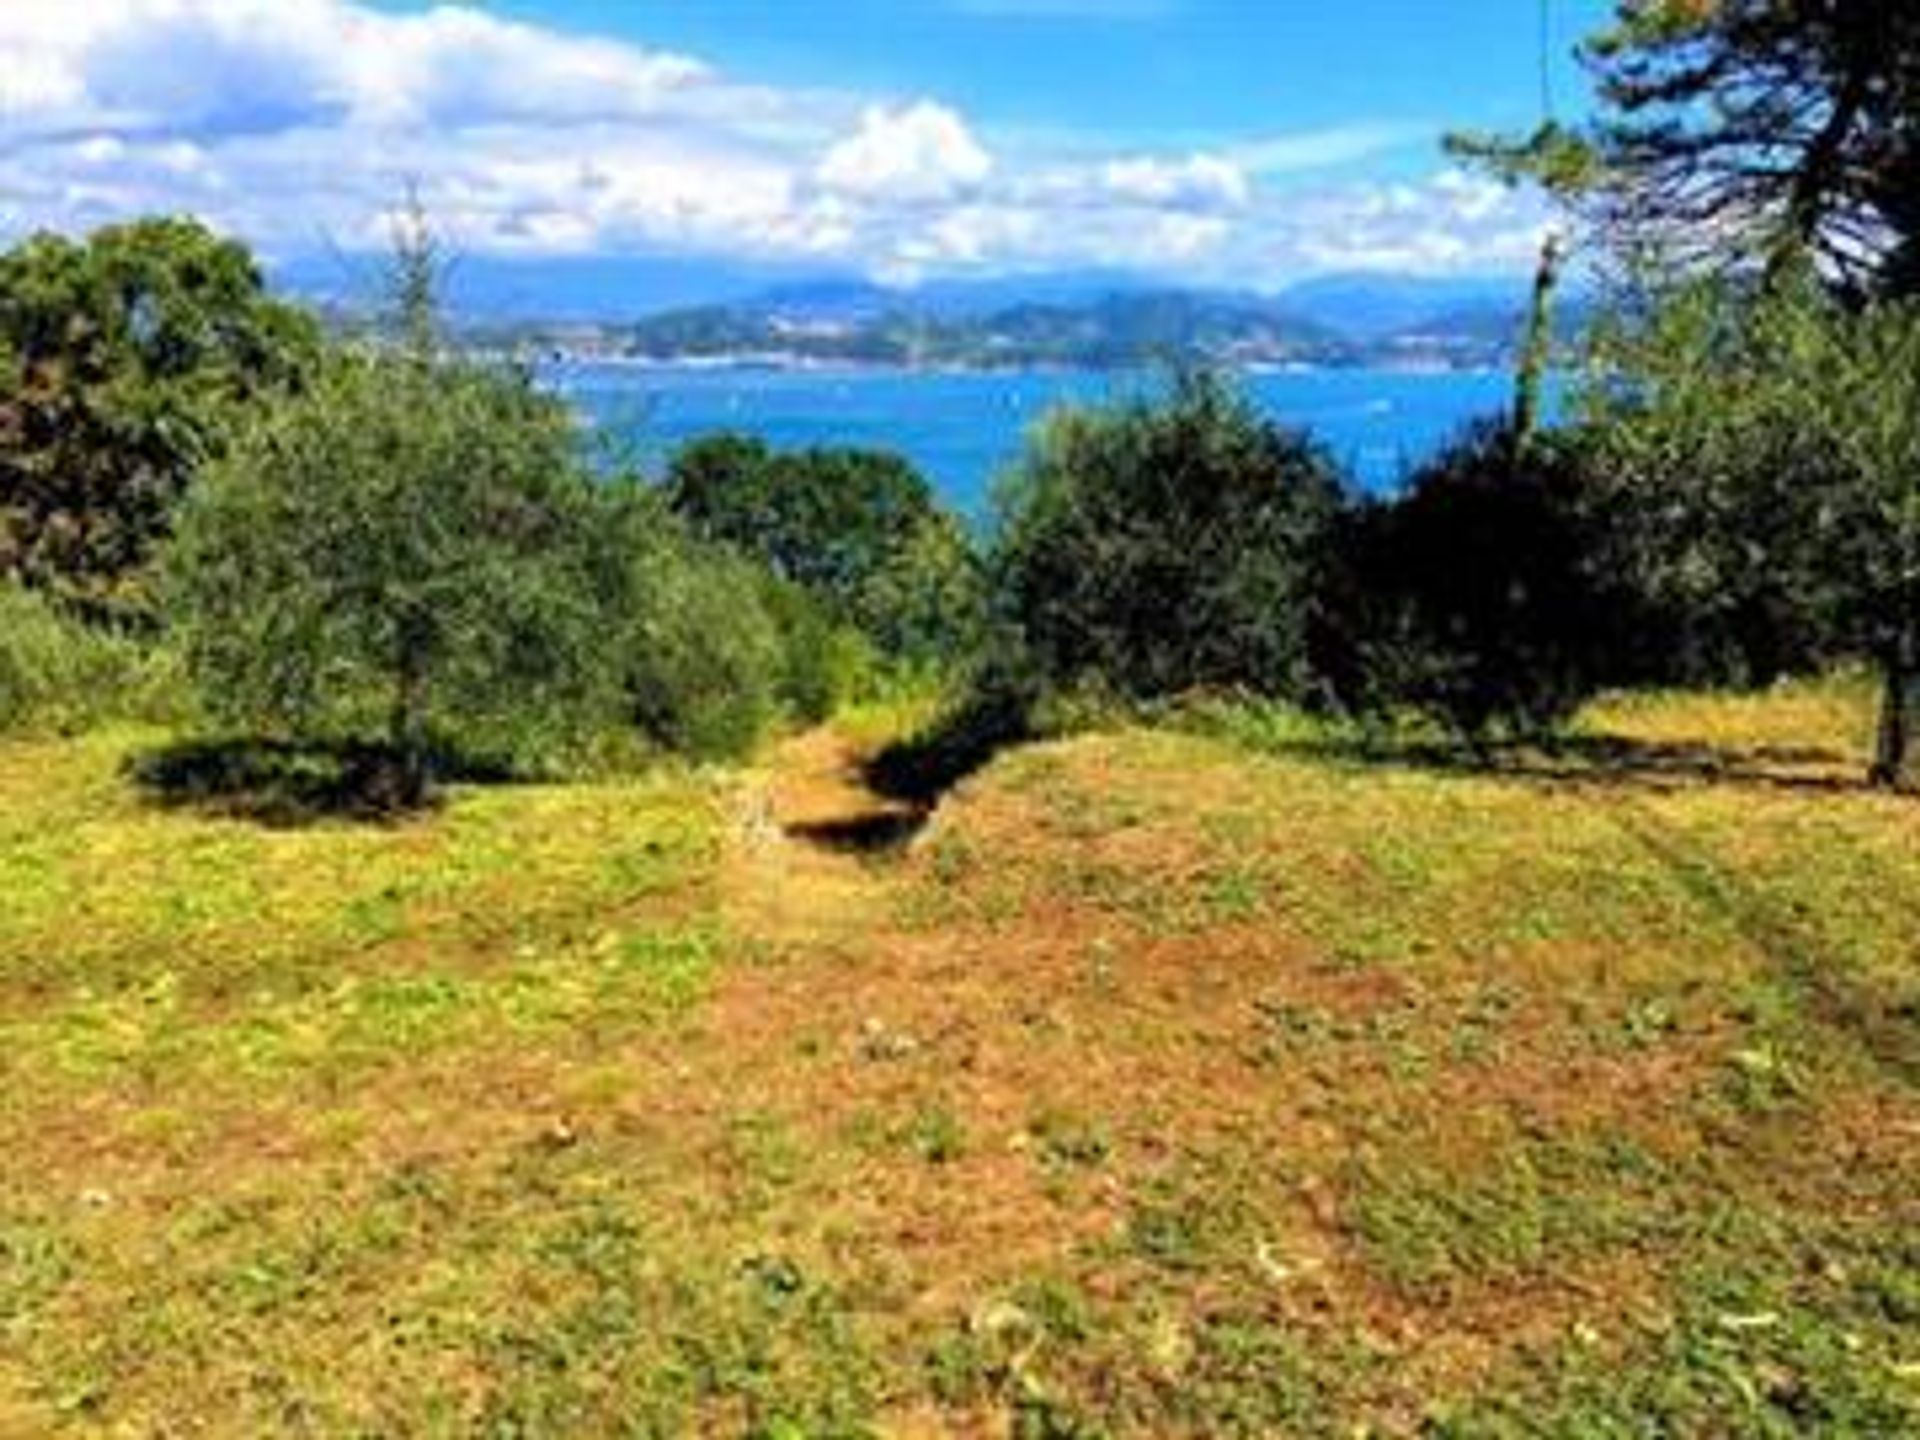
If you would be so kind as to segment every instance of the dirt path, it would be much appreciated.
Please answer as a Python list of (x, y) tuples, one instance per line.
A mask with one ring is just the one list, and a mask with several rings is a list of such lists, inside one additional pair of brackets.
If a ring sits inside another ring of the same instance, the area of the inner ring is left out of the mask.
[(870, 933), (886, 917), (889, 882), (882, 868), (888, 856), (908, 843), (924, 821), (922, 810), (877, 794), (861, 774), (862, 754), (846, 736), (823, 727), (783, 742), (743, 788), (724, 880), (724, 905), (731, 928), (776, 947), (846, 942)]

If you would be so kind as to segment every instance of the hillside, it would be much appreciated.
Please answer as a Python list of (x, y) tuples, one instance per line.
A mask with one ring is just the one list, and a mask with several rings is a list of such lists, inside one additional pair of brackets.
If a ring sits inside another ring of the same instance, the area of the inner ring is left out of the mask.
[(0, 744), (0, 1384), (4, 1433), (476, 1433), (1038, 1434), (1503, 1433), (1897, 1433), (1920, 1423), (1920, 809), (1853, 785), (1866, 697), (1843, 686), (1750, 700), (1668, 699), (1593, 711), (1568, 751), (1464, 771), (1443, 754), (1370, 759), (1294, 722), (1229, 711), (1194, 729), (1095, 734), (1008, 753), (920, 822), (863, 789), (851, 758), (888, 720), (790, 742), (755, 773), (566, 787), (461, 788), (444, 812), (408, 825), (268, 827), (144, 799), (120, 769), (153, 735)]
[[(1517, 277), (1451, 280), (1389, 275), (1324, 276), (1266, 293), (1171, 286), (1115, 272), (1072, 272), (894, 287), (842, 276), (773, 279), (757, 272), (633, 262), (516, 264), (475, 260), (458, 271), (448, 297), (458, 332), (474, 345), (671, 362), (847, 363), (888, 366), (1129, 368), (1179, 358), (1268, 365), (1416, 364), (1482, 367), (1510, 362), (1524, 313), (1527, 286)], [(378, 292), (345, 261), (284, 267), (276, 277), (284, 287), (319, 302), (338, 325), (352, 329)], [(1562, 306), (1561, 331), (1570, 340), (1584, 321), (1586, 305), (1576, 296)]]
[(843, 736), (808, 736), (746, 778), (463, 790), (442, 814), (410, 826), (271, 829), (142, 801), (118, 768), (143, 735), (1, 746), (0, 1229), (0, 1426), (208, 1433), (753, 1429), (760, 1434), (1001, 1432), (1011, 1416), (1045, 1434), (1499, 1427), (1502, 1416), (1573, 1435), (1655, 1418), (1676, 1432), (1832, 1428), (1885, 1435), (1920, 1421), (1920, 951), (1920, 817), (1911, 801), (1851, 788), (1860, 697), (1811, 690), (1766, 701), (1668, 701), (1590, 715), (1584, 746), (1491, 775), (1317, 753), (1313, 733), (1238, 715), (1203, 733), (1111, 732), (1013, 752), (954, 794), (903, 852), (915, 818), (861, 789)]
[(886, 364), (989, 367), (1068, 366), (1099, 369), (1132, 367), (1178, 357), (1206, 356), (1277, 363), (1350, 363), (1360, 357), (1336, 332), (1260, 299), (1185, 292), (1141, 290), (1109, 293), (1090, 300), (1025, 300), (976, 313), (953, 313), (898, 297), (881, 309), (873, 296), (858, 302), (839, 292), (825, 297), (780, 293), (760, 302), (671, 311), (636, 322), (615, 341), (627, 354), (654, 360), (766, 357)]

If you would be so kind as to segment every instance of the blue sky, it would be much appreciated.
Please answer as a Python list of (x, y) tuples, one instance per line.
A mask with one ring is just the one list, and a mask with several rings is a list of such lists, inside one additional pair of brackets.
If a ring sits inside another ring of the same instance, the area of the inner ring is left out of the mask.
[[(1545, 218), (1538, 201), (1451, 166), (1436, 145), (1444, 127), (1527, 128), (1541, 116), (1539, 0), (512, 0), (492, 4), (362, 0), (3, 0), (0, 24), (0, 227), (76, 229), (143, 210), (194, 210), (278, 256), (380, 244), (396, 196), (412, 180), (464, 249), (523, 257), (672, 257), (862, 273), (889, 280), (1102, 267), (1200, 283), (1274, 285), (1330, 269), (1479, 274), (1523, 268)], [(1604, 0), (1547, 0), (1552, 90), (1564, 116), (1586, 104), (1570, 45), (1606, 19)]]
[[(1080, 136), (1092, 145), (1211, 145), (1260, 131), (1299, 132), (1370, 123), (1407, 125), (1424, 133), (1411, 149), (1432, 160), (1432, 131), (1450, 125), (1531, 126), (1540, 112), (1538, 0), (811, 0), (510, 0), (492, 10), (556, 28), (593, 30), (712, 57), (768, 83), (935, 96), (994, 128)], [(1571, 43), (1606, 21), (1608, 0), (1548, 0), (1549, 53), (1556, 102), (1577, 110), (1586, 95)], [(388, 4), (396, 11), (430, 6)]]

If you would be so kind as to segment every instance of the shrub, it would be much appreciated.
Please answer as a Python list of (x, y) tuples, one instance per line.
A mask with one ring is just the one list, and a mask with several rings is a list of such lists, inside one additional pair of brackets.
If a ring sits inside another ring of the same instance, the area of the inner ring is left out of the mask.
[(633, 572), (623, 611), (617, 618), (616, 665), (633, 721), (656, 743), (699, 759), (735, 758), (752, 750), (780, 708), (785, 652), (784, 638), (762, 600), (764, 577), (748, 561), (665, 528), (636, 545), (629, 560)]
[(834, 617), (810, 592), (773, 574), (756, 559), (732, 547), (703, 540), (667, 508), (660, 493), (641, 484), (616, 481), (602, 489), (605, 516), (598, 528), (602, 593), (609, 616), (613, 677), (625, 716), (657, 744), (709, 760), (745, 755), (777, 719), (816, 723), (870, 686), (878, 665), (870, 642)]
[(317, 742), (382, 735), (398, 759), (402, 803), (417, 803), (426, 786), (431, 734), (462, 748), (538, 756), (581, 728), (605, 693), (593, 532), (600, 513), (590, 483), (576, 467), (572, 431), (564, 410), (519, 376), (468, 367), (435, 368), (415, 358), (343, 358), (306, 392), (272, 411), (202, 476), (183, 507), (166, 563), (171, 611), (190, 671), (215, 716), (261, 733)]
[(0, 583), (0, 731), (31, 730), (74, 731), (105, 719), (141, 716), (154, 712), (165, 699), (165, 657), (150, 646), (113, 631), (85, 625), (39, 593)]
[[(732, 546), (759, 561), (779, 580), (808, 594), (831, 622), (857, 627), (891, 657), (920, 663), (951, 658), (969, 642), (982, 605), (978, 562), (959, 523), (936, 507), (929, 484), (904, 458), (890, 452), (846, 447), (819, 447), (781, 453), (752, 437), (722, 432), (691, 441), (675, 455), (664, 490), (670, 507), (703, 539)], [(775, 608), (794, 608), (782, 599)]]
[(883, 667), (872, 641), (862, 632), (837, 618), (827, 606), (808, 591), (773, 576), (763, 576), (760, 597), (774, 623), (781, 644), (777, 692), (785, 712), (796, 721), (809, 724), (823, 722), (844, 703), (861, 697), (873, 688)]
[(965, 665), (979, 650), (988, 626), (988, 594), (981, 562), (962, 525), (950, 515), (939, 512), (925, 517), (864, 583), (854, 605), (858, 624), (884, 654), (919, 672), (951, 670)]
[(1606, 578), (1607, 516), (1587, 482), (1574, 440), (1543, 435), (1517, 454), (1510, 432), (1498, 424), (1475, 425), (1412, 476), (1402, 495), (1353, 507), (1342, 522), (1314, 640), (1317, 671), (1335, 699), (1351, 710), (1370, 713), (1405, 704), (1421, 708), (1462, 733), (1478, 737), (1494, 730), (1541, 732), (1563, 720), (1601, 684), (1651, 662), (1633, 653), (1632, 597)]
[(1041, 680), (1060, 689), (1092, 684), (1132, 699), (1207, 687), (1245, 687), (1278, 695), (1303, 692), (1308, 678), (1306, 639), (1320, 549), (1340, 505), (1340, 487), (1332, 464), (1314, 443), (1259, 416), (1246, 398), (1216, 374), (1197, 372), (1177, 375), (1169, 394), (1105, 407), (1057, 410), (1037, 429), (1003, 493), (1001, 530), (993, 564), (999, 597)]

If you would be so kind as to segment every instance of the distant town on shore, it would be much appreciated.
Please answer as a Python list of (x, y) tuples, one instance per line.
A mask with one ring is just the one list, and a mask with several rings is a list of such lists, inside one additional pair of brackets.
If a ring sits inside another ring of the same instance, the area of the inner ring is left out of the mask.
[[(1388, 275), (1334, 275), (1304, 281), (1271, 294), (1167, 287), (1109, 277), (1043, 277), (1015, 283), (894, 288), (859, 280), (800, 281), (686, 304), (626, 300), (616, 279), (597, 295), (572, 294), (550, 273), (506, 279), (491, 270), (474, 279), (456, 316), (463, 345), (565, 362), (785, 368), (840, 366), (913, 369), (1125, 369), (1174, 360), (1194, 360), (1252, 369), (1365, 368), (1456, 371), (1510, 366), (1516, 352), (1525, 306), (1524, 282), (1516, 278), (1439, 279)], [(1558, 332), (1569, 340), (1583, 322), (1589, 306), (1576, 294), (1559, 308)], [(352, 327), (360, 307), (322, 293), (339, 324)]]

